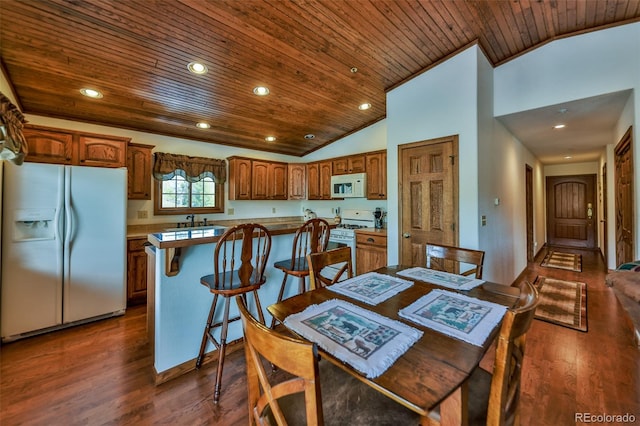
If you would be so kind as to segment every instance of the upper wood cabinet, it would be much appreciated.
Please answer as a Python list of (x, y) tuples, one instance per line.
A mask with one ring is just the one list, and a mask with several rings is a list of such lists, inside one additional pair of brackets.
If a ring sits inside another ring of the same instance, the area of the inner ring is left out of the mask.
[(387, 156), (386, 151), (379, 151), (377, 152), (367, 153), (366, 156), (367, 184), (367, 199), (386, 199), (387, 173)]
[(256, 200), (287, 200), (287, 186), (288, 178), (287, 169), (287, 163), (281, 163), (264, 161), (252, 160), (252, 182), (251, 199)]
[(251, 200), (251, 192), (252, 186), (251, 182), (252, 174), (252, 159), (236, 157), (228, 157), (229, 165), (229, 200)]
[(288, 196), (288, 163), (273, 162), (240, 157), (229, 157), (229, 200), (286, 200)]
[(330, 184), (332, 172), (332, 160), (310, 163), (307, 165), (308, 191), (307, 199), (311, 200), (318, 200), (331, 199)]
[(27, 142), (29, 151), (26, 157), (26, 161), (45, 163), (64, 164), (68, 165), (72, 164), (74, 133), (55, 129), (50, 129), (34, 126), (26, 125), (23, 129), (23, 134)]
[(347, 174), (356, 173), (362, 173), (366, 171), (365, 159), (365, 155), (359, 154), (340, 158), (332, 159), (332, 174), (335, 175)]
[(29, 149), (26, 161), (34, 162), (103, 167), (125, 167), (127, 158), (127, 145), (131, 138), (92, 134), (74, 131), (27, 125), (23, 130)]
[(306, 198), (307, 183), (306, 174), (306, 165), (302, 164), (290, 163), (288, 166), (288, 199), (293, 200), (302, 200)]
[(130, 143), (127, 149), (128, 188), (128, 199), (138, 199), (151, 200), (151, 190), (152, 186), (151, 181), (152, 153), (153, 146)]

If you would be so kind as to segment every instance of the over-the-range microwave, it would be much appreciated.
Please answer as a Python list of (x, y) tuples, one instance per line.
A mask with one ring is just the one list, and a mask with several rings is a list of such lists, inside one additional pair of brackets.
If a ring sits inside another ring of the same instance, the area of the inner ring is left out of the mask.
[(356, 174), (335, 175), (331, 176), (331, 198), (349, 198), (366, 197), (366, 173), (354, 173)]

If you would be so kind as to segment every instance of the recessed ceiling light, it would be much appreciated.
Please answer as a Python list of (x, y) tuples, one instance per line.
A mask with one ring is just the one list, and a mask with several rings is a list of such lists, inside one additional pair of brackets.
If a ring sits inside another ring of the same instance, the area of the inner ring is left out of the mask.
[(563, 124), (559, 124), (552, 127), (555, 129), (561, 129), (565, 127), (567, 125)]
[(207, 66), (201, 63), (197, 62), (192, 62), (187, 65), (188, 70), (192, 73), (194, 74), (201, 75), (205, 74), (209, 71), (208, 70)]
[(565, 156), (564, 159), (570, 159), (573, 157), (571, 156)]
[(212, 126), (209, 123), (205, 122), (198, 122), (197, 124), (196, 122), (196, 127), (200, 128), (201, 129), (208, 129)]
[(351, 73), (356, 73), (358, 72), (358, 68), (356, 67), (352, 67), (350, 70)]
[(253, 93), (259, 96), (265, 96), (269, 94), (270, 92), (268, 88), (263, 86), (258, 86), (253, 89)]
[(369, 103), (364, 103), (358, 106), (360, 107), (357, 107), (361, 110), (367, 110), (371, 108), (371, 104)]
[(91, 98), (95, 98), (98, 99), (103, 97), (102, 93), (96, 90), (87, 88), (83, 88), (79, 90), (83, 95)]
[(314, 139), (315, 137), (315, 135), (311, 134), (307, 134), (303, 137), (306, 139)]
[(266, 138), (265, 136), (265, 141), (270, 142), (274, 142), (276, 141), (276, 137), (274, 136), (267, 136)]

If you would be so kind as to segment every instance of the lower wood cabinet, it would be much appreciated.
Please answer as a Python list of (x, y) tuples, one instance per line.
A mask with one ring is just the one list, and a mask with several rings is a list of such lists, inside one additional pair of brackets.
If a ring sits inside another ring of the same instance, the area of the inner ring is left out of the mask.
[(358, 275), (369, 272), (382, 267), (387, 266), (387, 238), (386, 231), (375, 229), (371, 230), (367, 229), (356, 230), (356, 272)]
[(131, 239), (127, 241), (127, 306), (147, 303), (147, 256), (145, 249), (146, 238), (140, 238), (138, 239)]

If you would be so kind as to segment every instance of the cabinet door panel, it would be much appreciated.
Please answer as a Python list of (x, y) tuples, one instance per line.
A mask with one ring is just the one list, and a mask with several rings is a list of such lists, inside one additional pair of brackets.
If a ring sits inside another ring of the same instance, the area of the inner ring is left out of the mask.
[(306, 168), (304, 164), (288, 164), (288, 198), (292, 200), (300, 200), (305, 199), (306, 195), (306, 188), (307, 184), (306, 177)]
[(25, 127), (23, 133), (27, 142), (29, 151), (26, 157), (26, 161), (45, 163), (61, 164), (72, 165), (73, 134)]
[(263, 200), (268, 199), (269, 193), (268, 189), (269, 185), (269, 163), (257, 161), (253, 160), (252, 163), (252, 182), (251, 199), (256, 200)]
[(80, 165), (87, 166), (110, 167), (126, 167), (126, 142), (122, 140), (114, 140), (95, 137), (84, 136), (80, 136), (78, 144), (78, 157)]

